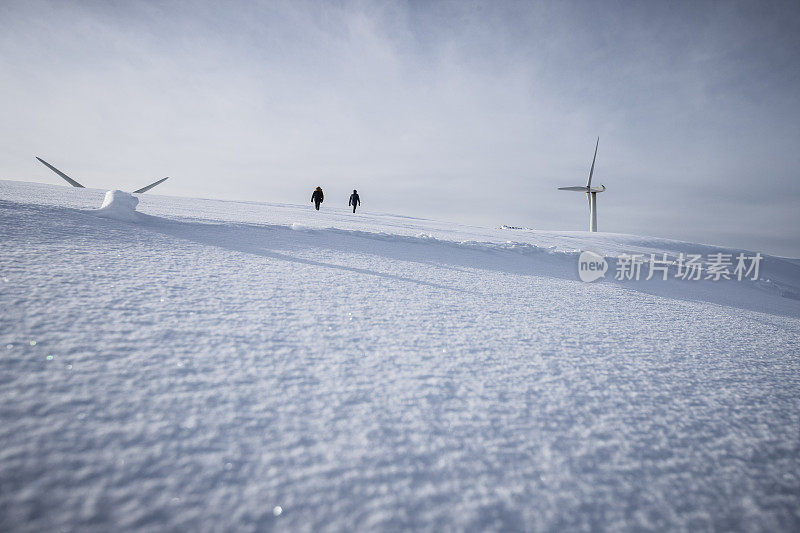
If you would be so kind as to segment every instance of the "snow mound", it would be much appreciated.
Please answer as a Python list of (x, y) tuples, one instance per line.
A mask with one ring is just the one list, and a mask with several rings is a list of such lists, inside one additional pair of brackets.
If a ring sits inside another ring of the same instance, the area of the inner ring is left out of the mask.
[(107, 191), (102, 206), (94, 212), (97, 216), (130, 222), (134, 222), (138, 220), (138, 214), (136, 210), (139, 200), (131, 194), (118, 190)]

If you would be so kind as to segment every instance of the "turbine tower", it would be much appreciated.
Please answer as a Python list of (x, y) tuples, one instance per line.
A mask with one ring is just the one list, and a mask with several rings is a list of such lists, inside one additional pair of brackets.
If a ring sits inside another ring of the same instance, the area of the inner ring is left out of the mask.
[(599, 136), (598, 138), (588, 180), (586, 186), (559, 187), (559, 190), (564, 190), (582, 192), (586, 192), (589, 205), (589, 232), (597, 232), (597, 221), (596, 198), (596, 194), (606, 190), (605, 186), (595, 187), (591, 186), (592, 179), (599, 142)]

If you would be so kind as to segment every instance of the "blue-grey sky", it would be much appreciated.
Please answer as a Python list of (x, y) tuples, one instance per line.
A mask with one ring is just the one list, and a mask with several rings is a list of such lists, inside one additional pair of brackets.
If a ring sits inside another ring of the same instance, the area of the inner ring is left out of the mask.
[(609, 189), (598, 198), (599, 230), (700, 241), (798, 257), (800, 253), (800, 7), (797, 2), (497, 2), (65, 2), (7, 1), (0, 3), (0, 177), (67, 185), (33, 158), (37, 154), (90, 187), (134, 189), (165, 175), (173, 177), (153, 193), (306, 204), (315, 185), (325, 188), (326, 204), (346, 205), (350, 189), (359, 188), (364, 209), (488, 225), (505, 224), (555, 230), (585, 230), (588, 216), (585, 196), (555, 188), (585, 183), (597, 135), (600, 143), (594, 182)]

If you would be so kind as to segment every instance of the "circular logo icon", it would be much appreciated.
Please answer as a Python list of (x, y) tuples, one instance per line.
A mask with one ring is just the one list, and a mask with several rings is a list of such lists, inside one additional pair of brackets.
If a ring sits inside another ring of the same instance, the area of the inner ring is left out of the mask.
[(585, 282), (592, 282), (603, 277), (608, 269), (608, 264), (602, 255), (589, 251), (584, 251), (579, 255), (578, 273), (581, 280)]

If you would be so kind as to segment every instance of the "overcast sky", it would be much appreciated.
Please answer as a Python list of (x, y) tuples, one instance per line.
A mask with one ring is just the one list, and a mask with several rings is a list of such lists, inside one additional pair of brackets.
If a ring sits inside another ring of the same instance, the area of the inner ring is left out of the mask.
[(596, 137), (601, 137), (594, 182), (609, 188), (598, 197), (599, 230), (683, 239), (800, 257), (800, 2), (785, 2), (384, 2), (18, 2), (0, 1), (0, 178), (67, 185), (33, 158), (38, 155), (89, 187), (135, 189), (163, 176), (172, 176), (153, 193), (300, 204), (309, 202), (312, 188), (322, 185), (328, 205), (346, 206), (350, 190), (359, 188), (364, 209), (486, 225), (505, 224), (552, 230), (585, 230), (589, 221), (585, 196), (555, 188), (585, 184)]

